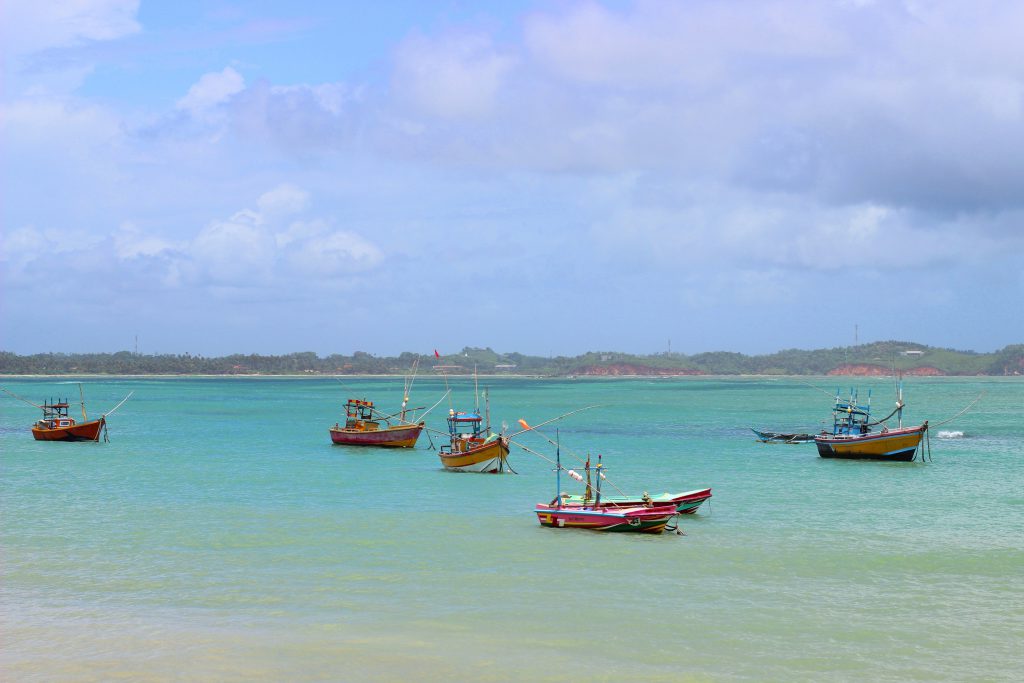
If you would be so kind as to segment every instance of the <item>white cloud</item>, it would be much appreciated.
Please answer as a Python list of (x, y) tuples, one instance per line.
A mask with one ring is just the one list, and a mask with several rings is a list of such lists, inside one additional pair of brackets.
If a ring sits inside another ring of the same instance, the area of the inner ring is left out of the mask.
[(221, 71), (204, 74), (176, 104), (177, 109), (185, 111), (197, 118), (203, 118), (210, 115), (211, 111), (228, 101), (232, 96), (244, 90), (245, 86), (244, 79), (236, 70), (229, 66)]
[(416, 107), (431, 115), (449, 119), (476, 118), (492, 112), (505, 77), (515, 64), (515, 59), (509, 55), (499, 53), (488, 36), (477, 34), (462, 34), (432, 40), (422, 36), (410, 38), (397, 49), (395, 68), (395, 88), (399, 95)]
[(264, 286), (273, 275), (276, 248), (271, 234), (248, 214), (241, 212), (226, 221), (215, 221), (203, 229), (188, 247), (191, 260), (199, 267), (200, 284), (207, 281), (219, 284), (228, 284), (239, 287)]
[(8, 55), (21, 56), (51, 48), (73, 47), (91, 41), (112, 40), (139, 32), (141, 28), (136, 18), (140, 0), (49, 0), (42, 2), (35, 0), (5, 0), (0, 11), (0, 38)]
[(118, 258), (124, 260), (142, 257), (160, 255), (180, 248), (180, 245), (153, 234), (149, 234), (130, 222), (124, 222), (113, 236), (115, 253)]
[(292, 214), (300, 212), (306, 209), (309, 203), (309, 193), (291, 184), (283, 184), (260, 196), (257, 203), (260, 213), (273, 215)]

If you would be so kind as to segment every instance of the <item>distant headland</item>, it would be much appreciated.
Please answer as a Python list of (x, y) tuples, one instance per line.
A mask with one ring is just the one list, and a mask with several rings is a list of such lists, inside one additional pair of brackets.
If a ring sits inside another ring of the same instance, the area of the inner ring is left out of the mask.
[(894, 368), (903, 374), (925, 376), (1012, 376), (1024, 374), (1024, 344), (1010, 345), (996, 352), (982, 353), (933, 347), (911, 342), (887, 341), (844, 347), (814, 350), (789, 349), (766, 355), (748, 355), (732, 352), (711, 352), (694, 354), (664, 353), (641, 355), (617, 352), (589, 352), (576, 356), (541, 357), (514, 353), (498, 353), (489, 348), (466, 348), (455, 354), (418, 354), (407, 351), (397, 356), (377, 356), (360, 350), (350, 355), (331, 354), (322, 357), (310, 351), (283, 355), (238, 354), (220, 357), (185, 354), (144, 355), (125, 351), (113, 353), (51, 353), (28, 355), (0, 352), (0, 375), (383, 375), (404, 374), (417, 360), (421, 371), (452, 374), (509, 375), (551, 377), (681, 376), (696, 375), (834, 375), (879, 376), (892, 374)]

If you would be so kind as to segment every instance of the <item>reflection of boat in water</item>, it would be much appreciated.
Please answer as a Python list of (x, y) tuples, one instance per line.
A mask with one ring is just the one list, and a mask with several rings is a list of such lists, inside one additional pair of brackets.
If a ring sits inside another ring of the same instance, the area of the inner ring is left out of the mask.
[[(917, 451), (928, 428), (927, 421), (918, 426), (903, 428), (902, 423), (902, 388), (898, 387), (896, 409), (882, 420), (872, 421), (870, 415), (870, 391), (866, 404), (859, 404), (856, 392), (852, 391), (848, 400), (841, 399), (837, 391), (833, 411), (833, 426), (832, 433), (824, 431), (814, 439), (819, 455), (824, 458), (861, 459), (908, 462), (916, 459)], [(885, 423), (895, 415), (899, 426), (891, 430)], [(873, 428), (883, 426), (877, 431)]]
[(814, 440), (815, 434), (803, 433), (764, 431), (751, 428), (751, 430), (757, 436), (757, 440), (766, 443), (785, 443), (789, 444), (810, 442)]
[[(398, 416), (384, 416), (378, 412), (372, 401), (349, 399), (345, 405), (345, 426), (337, 424), (329, 429), (333, 444), (356, 446), (373, 446), (399, 448), (410, 448), (414, 447), (424, 427), (424, 422), (413, 423), (406, 420), (405, 400)], [(397, 417), (398, 424), (391, 425), (391, 419)]]
[(26, 403), (42, 410), (42, 417), (30, 429), (36, 441), (86, 441), (99, 442), (101, 435), (106, 439), (106, 418), (119, 408), (133, 393), (132, 391), (117, 405), (98, 419), (89, 420), (86, 413), (83, 390), (80, 384), (82, 421), (78, 421), (69, 414), (71, 404), (68, 398), (46, 401), (40, 406), (5, 389), (6, 393)]
[(451, 409), (448, 416), (449, 444), (441, 446), (439, 453), (440, 460), (445, 469), (456, 471), (487, 473), (502, 473), (510, 469), (507, 462), (509, 451), (508, 440), (502, 435), (490, 433), (489, 414), (487, 421), (477, 412), (457, 412)]

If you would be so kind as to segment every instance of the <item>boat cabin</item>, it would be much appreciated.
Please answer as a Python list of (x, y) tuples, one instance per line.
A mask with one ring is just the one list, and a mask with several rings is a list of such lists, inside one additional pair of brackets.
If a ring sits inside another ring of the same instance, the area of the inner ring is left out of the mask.
[(374, 403), (370, 401), (353, 399), (349, 399), (345, 405), (346, 423), (345, 428), (349, 429), (368, 430), (377, 429), (379, 425), (374, 419), (373, 415), (374, 411)]
[(75, 420), (69, 416), (69, 403), (67, 399), (62, 400), (58, 399), (55, 403), (52, 399), (48, 402), (44, 402), (41, 407), (43, 411), (43, 417), (37, 423), (37, 427), (45, 429), (53, 429), (70, 427), (76, 424)]
[(455, 452), (463, 452), (486, 442), (485, 433), (488, 429), (483, 423), (483, 419), (478, 413), (456, 412), (451, 408), (447, 419), (451, 440), (450, 446), (442, 446), (442, 451)]
[(844, 400), (837, 395), (833, 411), (833, 435), (842, 436), (853, 436), (867, 434), (870, 430), (870, 392), (867, 404), (863, 405), (859, 404), (856, 392), (851, 392), (849, 399)]

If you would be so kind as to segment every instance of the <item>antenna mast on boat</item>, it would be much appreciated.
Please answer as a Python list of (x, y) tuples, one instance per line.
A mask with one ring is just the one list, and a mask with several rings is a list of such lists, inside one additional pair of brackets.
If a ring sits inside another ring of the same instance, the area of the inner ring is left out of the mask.
[(411, 369), (411, 375), (406, 377), (404, 384), (403, 399), (401, 406), (400, 420), (405, 421), (406, 419), (406, 411), (412, 386), (415, 380), (419, 362), (418, 356), (413, 362)]
[(486, 429), (489, 437), (491, 430), (490, 416), (489, 405), (489, 391), (486, 386), (484, 390), (485, 408), (486, 425)]
[(478, 377), (477, 370), (477, 366), (478, 365), (474, 364), (474, 382), (475, 404), (475, 412), (479, 415), (479, 402), (480, 404), (479, 396)]
[(560, 485), (560, 473), (561, 469), (560, 460), (560, 442), (559, 431), (556, 427), (556, 505), (560, 508), (562, 503)]

